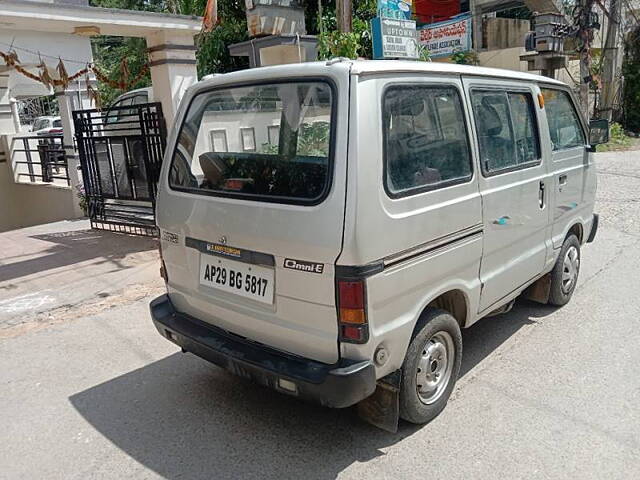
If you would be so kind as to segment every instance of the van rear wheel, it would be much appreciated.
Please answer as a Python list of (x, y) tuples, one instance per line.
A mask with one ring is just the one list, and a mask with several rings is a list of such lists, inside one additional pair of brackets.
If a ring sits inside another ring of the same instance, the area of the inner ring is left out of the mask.
[(400, 417), (407, 421), (418, 424), (427, 423), (437, 416), (444, 408), (456, 382), (461, 367), (462, 340), (459, 325), (455, 318), (447, 312), (437, 309), (428, 309), (421, 316), (406, 355), (402, 370), (402, 381), (400, 391)]
[(580, 244), (578, 238), (572, 234), (565, 239), (555, 265), (551, 273), (551, 282), (549, 299), (548, 303), (557, 306), (562, 306), (569, 302), (575, 289), (577, 282), (579, 273), (581, 256), (580, 255)]

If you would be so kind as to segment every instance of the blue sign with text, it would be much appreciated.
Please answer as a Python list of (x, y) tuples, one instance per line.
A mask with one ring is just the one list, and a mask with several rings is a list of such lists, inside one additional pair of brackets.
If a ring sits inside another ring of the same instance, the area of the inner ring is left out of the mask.
[(412, 16), (412, 0), (377, 0), (377, 9), (379, 17), (403, 20), (411, 20)]

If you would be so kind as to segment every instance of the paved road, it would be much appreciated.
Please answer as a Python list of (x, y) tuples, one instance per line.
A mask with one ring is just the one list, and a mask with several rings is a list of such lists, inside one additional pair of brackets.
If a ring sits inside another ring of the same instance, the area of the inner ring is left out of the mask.
[(42, 329), (0, 340), (0, 478), (302, 478), (308, 479), (355, 478), (534, 478), (627, 479), (640, 477), (640, 294), (640, 152), (599, 155), (601, 231), (596, 241), (584, 249), (580, 284), (572, 302), (560, 311), (521, 301), (510, 314), (485, 320), (464, 332), (465, 351), (462, 376), (447, 408), (435, 421), (421, 429), (404, 423), (397, 434), (388, 434), (360, 422), (352, 409), (336, 411), (308, 405), (231, 376), (191, 355), (183, 355), (156, 334), (149, 322), (145, 301), (135, 301)]

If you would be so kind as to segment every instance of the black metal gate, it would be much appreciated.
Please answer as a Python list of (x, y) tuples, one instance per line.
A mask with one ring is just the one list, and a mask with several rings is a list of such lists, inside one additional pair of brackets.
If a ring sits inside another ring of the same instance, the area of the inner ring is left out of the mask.
[(153, 236), (157, 235), (154, 212), (157, 184), (166, 142), (166, 127), (160, 102), (119, 107), (103, 111), (94, 109), (73, 112), (74, 123), (89, 215), (92, 228), (104, 229), (126, 233)]

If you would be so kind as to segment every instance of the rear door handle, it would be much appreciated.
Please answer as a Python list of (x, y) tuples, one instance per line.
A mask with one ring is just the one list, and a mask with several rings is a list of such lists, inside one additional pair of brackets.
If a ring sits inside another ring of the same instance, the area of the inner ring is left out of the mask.
[(545, 205), (545, 185), (544, 181), (540, 181), (539, 186), (539, 207), (540, 209), (544, 209)]
[(567, 184), (567, 175), (565, 174), (563, 174), (559, 176), (559, 185), (562, 186), (563, 186)]

